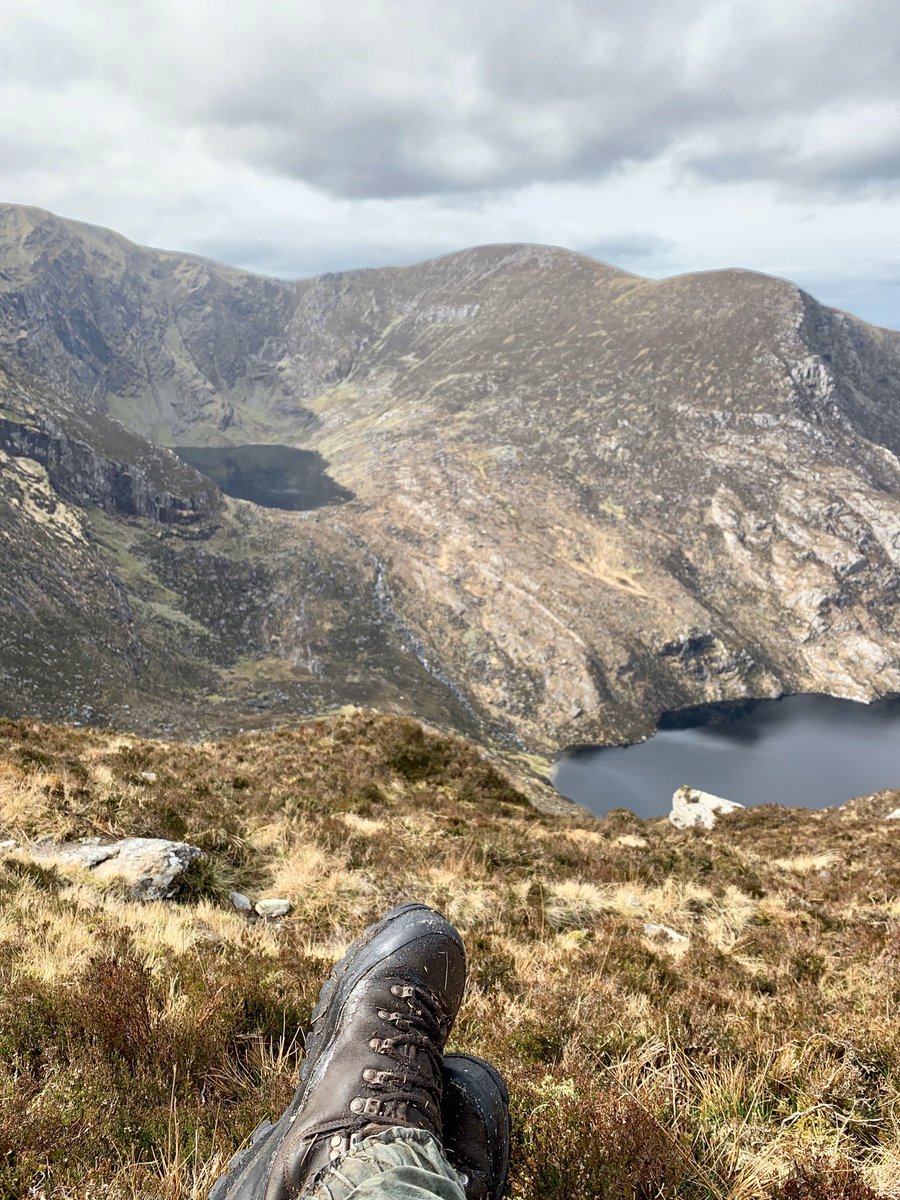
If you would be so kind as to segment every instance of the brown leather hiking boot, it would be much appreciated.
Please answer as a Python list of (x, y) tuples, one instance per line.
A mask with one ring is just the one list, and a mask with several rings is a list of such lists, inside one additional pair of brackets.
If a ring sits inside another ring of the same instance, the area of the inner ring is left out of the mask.
[(308, 1189), (315, 1175), (364, 1138), (394, 1126), (423, 1129), (442, 1139), (441, 1103), (443, 1090), (441, 1054), (460, 1004), (465, 982), (465, 953), (459, 934), (441, 915), (423, 905), (411, 904), (394, 909), (363, 933), (332, 972), (314, 1009), (297, 1091), (278, 1123), (259, 1127), (250, 1146), (233, 1159), (228, 1172), (213, 1188), (208, 1200), (293, 1200)]
[(467, 1200), (500, 1200), (506, 1188), (509, 1168), (511, 1129), (508, 1092), (503, 1079), (491, 1064), (471, 1055), (447, 1055), (443, 1063), (444, 1091), (442, 1104), (445, 1152), (449, 1161), (461, 1176)]

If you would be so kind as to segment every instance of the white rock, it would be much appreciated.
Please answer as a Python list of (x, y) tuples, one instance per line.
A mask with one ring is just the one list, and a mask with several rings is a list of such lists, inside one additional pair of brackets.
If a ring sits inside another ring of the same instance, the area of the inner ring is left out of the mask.
[(291, 904), (289, 900), (280, 898), (270, 898), (257, 901), (255, 905), (255, 910), (259, 916), (274, 918), (286, 915), (291, 910)]
[(679, 943), (687, 943), (689, 938), (666, 925), (654, 923), (646, 923), (643, 927), (643, 931), (645, 935), (650, 937), (661, 936), (672, 942)]
[(156, 782), (158, 777), (156, 773), (149, 771), (142, 771), (139, 776), (144, 780), (148, 782)]
[(185, 843), (163, 839), (134, 837), (99, 845), (94, 839), (65, 843), (46, 841), (19, 849), (19, 853), (41, 865), (55, 867), (64, 873), (72, 869), (87, 871), (93, 877), (101, 879), (120, 879), (127, 883), (134, 897), (141, 900), (156, 900), (169, 898), (177, 892), (178, 879), (191, 862), (201, 855), (200, 849)]
[(640, 849), (647, 848), (649, 844), (646, 838), (639, 835), (629, 834), (619, 836), (615, 840), (615, 844), (626, 847)]
[(712, 830), (718, 816), (745, 807), (741, 804), (683, 785), (673, 794), (671, 811), (669, 815), (669, 822), (677, 828), (684, 829), (697, 826)]
[(253, 906), (249, 898), (245, 895), (235, 891), (229, 892), (229, 899), (234, 908), (240, 911), (245, 912), (252, 911)]
[(900, 820), (900, 808), (898, 808), (885, 815), (883, 819), (888, 820)]

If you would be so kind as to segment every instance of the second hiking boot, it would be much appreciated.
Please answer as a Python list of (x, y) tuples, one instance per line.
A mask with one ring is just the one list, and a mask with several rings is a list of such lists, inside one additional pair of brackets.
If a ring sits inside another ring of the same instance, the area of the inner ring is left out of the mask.
[(444, 1060), (443, 1126), (445, 1154), (463, 1180), (466, 1200), (499, 1200), (506, 1188), (509, 1166), (511, 1130), (508, 1093), (505, 1083), (495, 1068), (483, 1060), (469, 1055), (447, 1055)]

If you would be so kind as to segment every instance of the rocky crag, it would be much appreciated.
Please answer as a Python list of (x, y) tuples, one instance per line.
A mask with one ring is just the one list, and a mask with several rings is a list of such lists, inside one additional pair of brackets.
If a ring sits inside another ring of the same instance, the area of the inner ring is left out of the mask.
[[(264, 279), (194, 258), (137, 247), (109, 232), (13, 206), (0, 208), (0, 556), (0, 674), (5, 712), (108, 720), (148, 729), (214, 729), (269, 722), (345, 702), (378, 704), (545, 752), (575, 741), (629, 741), (649, 733), (660, 711), (708, 701), (812, 690), (863, 699), (900, 691), (900, 336), (822, 306), (788, 282), (736, 270), (649, 282), (564, 250), (531, 246), (481, 247), (409, 268), (354, 272), (293, 283)], [(283, 513), (224, 498), (163, 447), (277, 443), (318, 451), (351, 500), (311, 512)]]

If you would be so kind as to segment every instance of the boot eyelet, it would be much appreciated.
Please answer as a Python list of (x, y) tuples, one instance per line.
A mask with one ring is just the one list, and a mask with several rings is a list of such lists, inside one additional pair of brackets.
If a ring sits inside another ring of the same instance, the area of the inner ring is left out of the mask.
[(371, 1097), (367, 1098), (359, 1097), (354, 1097), (349, 1105), (350, 1111), (356, 1114), (362, 1114), (374, 1116), (382, 1115), (382, 1107), (381, 1103), (377, 1098)]
[(384, 1084), (390, 1079), (390, 1072), (378, 1070), (374, 1068), (366, 1068), (362, 1073), (362, 1079), (368, 1083)]

